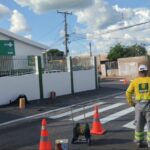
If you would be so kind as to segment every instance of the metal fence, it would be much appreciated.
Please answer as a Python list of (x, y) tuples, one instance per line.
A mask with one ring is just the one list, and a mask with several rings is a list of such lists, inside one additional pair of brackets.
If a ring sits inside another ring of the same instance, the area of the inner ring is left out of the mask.
[(76, 57), (72, 58), (72, 67), (73, 71), (84, 70), (89, 70), (93, 68), (94, 68), (94, 58), (92, 57)]
[[(27, 74), (31, 74), (35, 73), (35, 56), (0, 56), (0, 77), (5, 76), (18, 76)], [(63, 57), (59, 57), (55, 58), (51, 57), (51, 59), (47, 59), (43, 58), (42, 64), (43, 68), (43, 72), (47, 73), (62, 72), (67, 72), (69, 66), (69, 62), (66, 61), (68, 61), (67, 58)], [(70, 59), (72, 59), (72, 69), (73, 71), (84, 70), (88, 70), (94, 68), (94, 62), (93, 57), (75, 57)]]
[(0, 56), (0, 77), (5, 76), (18, 76), (27, 74), (31, 74), (35, 72), (35, 61), (33, 56), (32, 58), (30, 57), (25, 56), (23, 57), (19, 56), (21, 57), (7, 56)]
[(106, 68), (109, 69), (118, 69), (118, 62), (116, 61), (109, 61), (111, 62), (106, 62)]
[(51, 59), (44, 58), (44, 69), (43, 67), (44, 71), (44, 72), (48, 73), (61, 72), (66, 72), (67, 70), (67, 62), (66, 58), (60, 57), (51, 57)]

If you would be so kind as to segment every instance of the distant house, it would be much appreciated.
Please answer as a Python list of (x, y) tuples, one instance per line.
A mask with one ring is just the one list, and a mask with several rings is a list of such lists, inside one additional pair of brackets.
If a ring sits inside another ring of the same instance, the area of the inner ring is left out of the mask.
[(106, 77), (107, 76), (107, 72), (105, 63), (109, 61), (108, 57), (107, 59), (107, 54), (100, 54), (102, 55), (98, 55), (97, 58), (97, 69), (100, 74), (101, 74), (101, 78)]
[[(140, 64), (144, 64), (148, 65), (150, 71), (150, 56), (146, 56), (132, 57), (124, 58), (120, 58), (115, 62), (110, 61), (108, 60), (106, 55), (100, 55), (96, 58), (98, 58), (98, 71), (102, 73), (101, 78), (110, 77), (123, 77), (128, 79), (132, 79), (136, 77), (137, 75), (138, 77), (138, 67)], [(150, 72), (149, 70), (149, 74), (150, 76)]]
[[(42, 56), (42, 52), (46, 51), (49, 47), (47, 46), (34, 41), (23, 37), (19, 35), (15, 34), (11, 32), (0, 28), (0, 71), (3, 71), (13, 69), (18, 67), (16, 66), (24, 67), (17, 64), (21, 63), (13, 60), (19, 59), (26, 60), (32, 58), (32, 56)], [(26, 63), (24, 66), (27, 66)], [(23, 63), (21, 64), (23, 65)]]
[(117, 61), (111, 61), (107, 58), (107, 54), (101, 54), (103, 55), (98, 55), (97, 58), (98, 61), (97, 62), (98, 65), (97, 66), (98, 72), (102, 73), (101, 74), (101, 78), (104, 78), (108, 76), (118, 76), (118, 66)]
[(138, 77), (138, 67), (140, 64), (144, 64), (148, 65), (150, 71), (150, 56), (140, 56), (138, 57), (134, 57), (122, 58), (118, 59), (118, 66), (119, 76), (123, 76), (127, 78), (132, 79), (136, 77), (137, 75)]

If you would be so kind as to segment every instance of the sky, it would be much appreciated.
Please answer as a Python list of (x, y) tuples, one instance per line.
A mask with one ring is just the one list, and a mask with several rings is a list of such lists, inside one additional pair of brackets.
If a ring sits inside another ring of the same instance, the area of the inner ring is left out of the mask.
[[(63, 14), (57, 13), (57, 11), (65, 12), (66, 11), (73, 14), (67, 16), (67, 24), (69, 37), (69, 41), (68, 45), (69, 49), (69, 53), (71, 56), (78, 55), (90, 55), (89, 41), (92, 45), (92, 54), (95, 55), (106, 53), (108, 53), (111, 47), (118, 43), (128, 46), (135, 44), (141, 44), (145, 46), (149, 53), (150, 49), (150, 23), (146, 23), (150, 21), (150, 0), (60, 0), (0, 0), (0, 28), (5, 29), (40, 43), (47, 45), (51, 48), (56, 48), (60, 50), (65, 51), (64, 44), (64, 18)], [(113, 32), (111, 32), (120, 28), (135, 25), (141, 23), (145, 23), (141, 25), (137, 26), (124, 30), (120, 30)]]

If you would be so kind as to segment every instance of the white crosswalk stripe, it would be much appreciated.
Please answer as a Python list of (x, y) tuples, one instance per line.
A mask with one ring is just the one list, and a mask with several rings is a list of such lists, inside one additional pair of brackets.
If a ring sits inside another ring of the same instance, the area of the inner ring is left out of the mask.
[[(126, 103), (116, 103), (118, 104), (114, 104), (107, 107), (102, 108), (97, 111), (102, 112), (112, 109), (113, 109), (125, 104)], [(77, 116), (73, 118), (74, 121), (78, 121), (84, 119), (84, 114)], [(92, 116), (94, 113), (94, 111), (90, 111), (92, 112), (85, 113), (85, 117), (87, 118)], [(68, 119), (71, 120), (73, 119)]]
[[(124, 127), (131, 129), (135, 129), (135, 125), (134, 124), (135, 120), (132, 121), (128, 123), (123, 126)], [(147, 127), (146, 124), (144, 130), (147, 131)]]
[(124, 127), (132, 129), (135, 129), (134, 120), (128, 123), (123, 126)]
[(86, 110), (87, 109), (92, 108), (96, 105), (100, 105), (106, 103), (104, 102), (98, 102), (100, 103), (96, 103), (89, 106), (86, 106), (83, 108), (84, 107), (72, 110), (72, 112), (71, 111), (67, 111), (67, 112), (56, 115), (52, 116), (50, 116), (47, 118), (56, 119), (70, 115), (71, 115), (71, 113), (75, 113)]
[(110, 121), (114, 120), (125, 115), (134, 111), (134, 109), (135, 108), (131, 107), (129, 108), (128, 108), (113, 114), (101, 119), (102, 124), (103, 123), (106, 123)]
[[(99, 110), (98, 108), (99, 113), (105, 112), (108, 112), (106, 117), (105, 113), (103, 115), (105, 116), (102, 118), (100, 118), (101, 123), (104, 124), (111, 121), (115, 120), (128, 114), (133, 112), (134, 110), (134, 108), (132, 107), (129, 108), (125, 107), (126, 103), (123, 103), (119, 102), (114, 104), (110, 104), (106, 102), (98, 102), (100, 103), (95, 103), (87, 105), (84, 107), (80, 106), (80, 108), (75, 109), (75, 107), (72, 108), (72, 110), (66, 109), (69, 110), (65, 112), (59, 111), (54, 114), (54, 113), (47, 118), (54, 119), (60, 119), (65, 120), (63, 119), (70, 121), (72, 120), (72, 117), (74, 121), (78, 121), (82, 120), (86, 118), (90, 118), (95, 112), (94, 108), (92, 111), (91, 112), (91, 108), (93, 108), (97, 105), (100, 105)], [(134, 124), (133, 126), (133, 121), (121, 126), (123, 127), (130, 128), (135, 128)], [(103, 105), (104, 104), (106, 105)]]
[(122, 96), (117, 96), (114, 98), (119, 99), (125, 99), (126, 98), (125, 95), (120, 95)]

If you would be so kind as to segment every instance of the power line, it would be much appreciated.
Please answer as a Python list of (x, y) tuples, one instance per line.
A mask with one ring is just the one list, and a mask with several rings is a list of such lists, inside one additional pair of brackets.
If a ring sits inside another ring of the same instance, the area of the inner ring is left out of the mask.
[(50, 46), (51, 49), (54, 44), (55, 46), (55, 44), (63, 41), (63, 37), (60, 37), (60, 38), (53, 42)]
[[(124, 40), (127, 38), (114, 37), (104, 37), (106, 38), (98, 37), (101, 38), (104, 40), (109, 40), (107, 39), (114, 40), (118, 40), (116, 39)], [(139, 38), (133, 37), (133, 39), (126, 39), (128, 40), (143, 40), (150, 41), (150, 39), (148, 38)], [(89, 40), (85, 38), (76, 38), (71, 41), (74, 42), (80, 40)], [(98, 39), (97, 37), (96, 39)], [(136, 39), (134, 39), (134, 38), (135, 38)]]
[[(98, 34), (100, 36), (100, 35), (104, 35), (112, 32), (116, 32), (122, 30), (123, 30), (134, 27), (143, 25), (149, 23), (150, 23), (150, 21), (148, 21), (146, 22), (140, 23), (132, 25), (125, 27), (118, 28), (113, 30), (109, 30), (109, 31)], [(73, 39), (71, 41), (73, 42), (83, 40), (89, 40), (85, 37), (82, 36), (85, 34), (77, 34), (74, 32), (71, 34), (70, 34)], [(61, 38), (60, 38), (54, 42), (49, 46), (51, 46), (63, 40), (62, 36)], [(108, 39), (123, 39), (125, 38), (114, 37), (110, 38), (112, 37), (108, 37)], [(98, 39), (102, 37), (95, 37), (93, 35), (93, 39)], [(68, 37), (67, 39), (67, 45), (68, 43)], [(140, 38), (136, 39), (139, 40), (140, 40)], [(142, 40), (144, 39), (142, 38), (141, 38)], [(67, 47), (68, 49), (68, 46)]]
[(58, 23), (58, 24), (54, 26), (49, 30), (41, 35), (39, 38), (40, 39), (44, 37), (46, 37), (50, 34), (55, 33), (61, 26), (64, 21), (64, 20)]
[[(139, 26), (150, 23), (150, 21), (146, 21), (148, 22), (144, 22), (132, 25), (124, 27), (122, 27), (115, 29), (104, 32), (93, 36), (92, 38), (94, 39), (98, 39), (100, 37), (93, 37), (95, 36), (99, 36), (104, 35), (110, 33), (119, 31), (127, 29), (134, 27)], [(76, 40), (86, 39), (86, 37), (81, 37), (78, 39)], [(82, 34), (76, 34), (79, 35), (87, 35), (84, 33)]]
[(128, 26), (119, 28), (118, 29), (114, 29), (100, 34), (100, 35), (105, 34), (106, 34), (118, 31), (128, 29), (133, 27), (140, 26), (145, 24), (150, 23), (150, 21), (148, 21), (146, 22), (140, 23)]
[(88, 43), (87, 42), (85, 43), (81, 41), (77, 41), (79, 42), (74, 44), (76, 45), (73, 45), (73, 49), (76, 50), (80, 51), (78, 52), (81, 53), (81, 51), (89, 49), (88, 48)]

